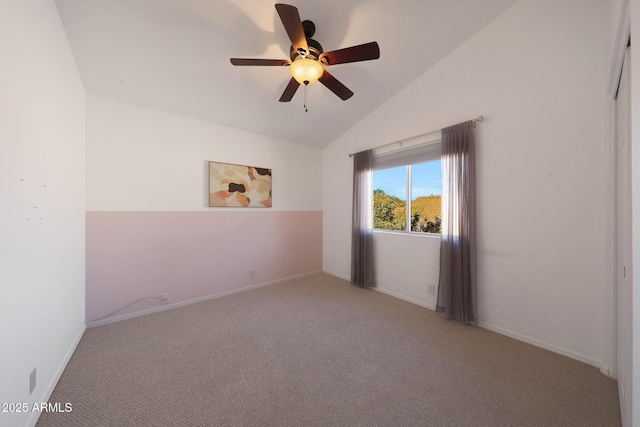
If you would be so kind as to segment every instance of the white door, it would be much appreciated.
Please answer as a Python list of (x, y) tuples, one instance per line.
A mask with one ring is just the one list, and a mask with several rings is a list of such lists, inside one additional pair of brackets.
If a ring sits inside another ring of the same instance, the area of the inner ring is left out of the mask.
[(617, 338), (617, 366), (618, 386), (623, 426), (631, 426), (632, 388), (632, 274), (631, 268), (632, 264), (631, 175), (631, 142), (630, 61), (630, 49), (627, 47), (615, 107), (616, 111), (615, 134), (615, 253), (616, 266), (615, 271)]

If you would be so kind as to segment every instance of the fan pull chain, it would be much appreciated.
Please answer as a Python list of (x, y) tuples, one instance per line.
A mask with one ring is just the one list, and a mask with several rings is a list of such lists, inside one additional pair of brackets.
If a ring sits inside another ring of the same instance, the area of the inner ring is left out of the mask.
[(307, 105), (307, 88), (309, 83), (308, 81), (304, 81), (304, 106), (305, 112), (308, 112)]

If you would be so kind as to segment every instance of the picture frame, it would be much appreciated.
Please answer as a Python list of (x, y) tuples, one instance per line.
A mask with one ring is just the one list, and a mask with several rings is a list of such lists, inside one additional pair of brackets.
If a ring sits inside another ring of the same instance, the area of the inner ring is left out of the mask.
[(272, 170), (267, 168), (209, 161), (209, 207), (249, 207), (268, 208), (272, 207)]

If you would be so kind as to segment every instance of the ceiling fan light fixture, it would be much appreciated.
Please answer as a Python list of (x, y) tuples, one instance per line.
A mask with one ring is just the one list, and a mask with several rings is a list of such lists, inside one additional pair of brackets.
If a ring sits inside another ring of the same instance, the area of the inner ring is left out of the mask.
[(290, 64), (290, 72), (293, 78), (300, 84), (308, 85), (314, 83), (323, 75), (324, 71), (322, 64), (318, 61), (307, 58), (298, 58)]

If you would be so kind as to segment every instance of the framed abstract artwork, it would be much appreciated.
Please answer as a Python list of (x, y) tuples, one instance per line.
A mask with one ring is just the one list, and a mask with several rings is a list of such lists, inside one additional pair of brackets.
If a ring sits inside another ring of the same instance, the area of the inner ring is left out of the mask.
[(223, 163), (210, 161), (209, 166), (209, 207), (272, 207), (272, 169)]

